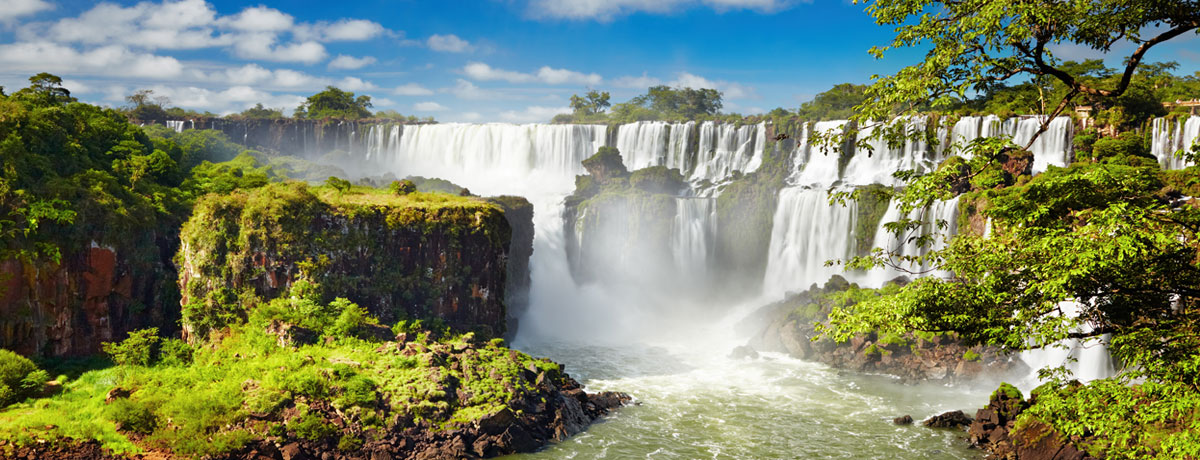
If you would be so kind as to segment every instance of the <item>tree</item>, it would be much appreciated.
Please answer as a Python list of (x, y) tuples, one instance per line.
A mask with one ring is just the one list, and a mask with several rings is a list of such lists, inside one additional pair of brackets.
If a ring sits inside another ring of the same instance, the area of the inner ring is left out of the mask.
[(254, 107), (250, 107), (239, 114), (242, 117), (253, 119), (272, 119), (283, 118), (283, 109), (266, 108), (262, 103), (258, 103)]
[(169, 97), (161, 96), (155, 96), (153, 90), (147, 89), (142, 89), (135, 92), (124, 99), (131, 105), (128, 109), (129, 115), (132, 119), (144, 122), (157, 122), (162, 123), (169, 117), (164, 107), (170, 103)]
[[(896, 35), (890, 44), (869, 51), (880, 59), (888, 50), (920, 46), (930, 48), (923, 61), (876, 80), (867, 90), (867, 100), (860, 108), (857, 120), (883, 120), (896, 112), (911, 112), (922, 104), (943, 105), (965, 99), (970, 92), (984, 92), (1019, 78), (1050, 78), (1063, 84), (1067, 91), (1044, 112), (1052, 117), (1061, 113), (1080, 95), (1111, 100), (1119, 97), (1127, 91), (1146, 52), (1156, 45), (1200, 28), (1200, 3), (1193, 0), (1152, 1), (1094, 0), (1049, 3), (1008, 0), (981, 2), (962, 2), (927, 0), (866, 0), (867, 10), (881, 26), (895, 26)], [(1065, 67), (1048, 47), (1066, 43), (1106, 52), (1122, 41), (1130, 41), (1137, 45), (1125, 60), (1125, 67), (1115, 81), (1099, 82), (1086, 78), (1088, 73)]]
[[(843, 337), (860, 330), (957, 332), (968, 343), (986, 343), (1014, 351), (1048, 346), (1067, 338), (1090, 339), (1113, 333), (1111, 351), (1131, 369), (1126, 375), (1179, 383), (1200, 390), (1200, 252), (1196, 246), (1200, 210), (1175, 202), (1196, 172), (1164, 172), (1142, 154), (1140, 144), (1106, 143), (1101, 161), (1047, 171), (1023, 185), (995, 190), (979, 190), (962, 198), (994, 225), (990, 237), (968, 232), (953, 239), (947, 248), (917, 257), (900, 257), (881, 247), (849, 264), (854, 268), (932, 266), (954, 272), (953, 279), (920, 278), (897, 293), (833, 312), (830, 333)], [(896, 39), (888, 46), (871, 50), (879, 57), (888, 49), (924, 45), (930, 49), (923, 61), (875, 81), (854, 119), (866, 123), (916, 111), (929, 104), (947, 106), (973, 92), (999, 92), (1022, 76), (1043, 101), (1041, 112), (1054, 117), (1079, 98), (1117, 108), (1130, 96), (1144, 106), (1136, 76), (1147, 49), (1200, 27), (1200, 4), (1194, 1), (1165, 2), (1101, 0), (1074, 2), (962, 2), (875, 0), (867, 8), (880, 24), (897, 26)], [(1002, 169), (1010, 157), (1024, 155), (1021, 148), (1004, 139), (982, 139), (964, 147), (974, 155), (924, 176), (898, 171), (909, 183), (897, 196), (904, 218), (888, 224), (889, 230), (906, 240), (919, 233), (920, 215), (933, 201), (954, 196), (957, 185)], [(1047, 45), (1068, 43), (1106, 51), (1121, 39), (1138, 44), (1119, 73), (1112, 75), (1095, 63), (1064, 63), (1054, 58)], [(1062, 95), (1046, 93), (1061, 84)]]
[(591, 90), (582, 97), (576, 95), (572, 95), (570, 105), (576, 115), (593, 115), (602, 113), (611, 106), (609, 100), (611, 95), (607, 92), (599, 92), (595, 90)]
[(704, 116), (714, 116), (718, 114), (723, 105), (722, 100), (722, 93), (713, 89), (673, 88), (663, 85), (648, 88), (647, 94), (635, 98), (629, 102), (649, 108), (666, 118), (693, 119)]
[(815, 96), (813, 100), (803, 103), (799, 108), (798, 113), (801, 119), (814, 121), (836, 119), (846, 119), (853, 115), (853, 108), (864, 101), (867, 85), (858, 85), (850, 83), (841, 83), (830, 89)]
[(325, 90), (308, 97), (305, 103), (301, 104), (296, 111), (296, 116), (300, 118), (309, 118), (313, 119), (326, 118), (335, 118), (352, 119), (367, 118), (372, 115), (370, 109), (372, 105), (370, 96), (364, 95), (355, 96), (353, 92), (344, 91), (332, 86), (328, 86)]
[(64, 104), (77, 101), (70, 95), (70, 91), (64, 87), (62, 78), (55, 75), (43, 72), (29, 78), (30, 86), (20, 90), (13, 95), (16, 97), (29, 99), (40, 105), (53, 105)]

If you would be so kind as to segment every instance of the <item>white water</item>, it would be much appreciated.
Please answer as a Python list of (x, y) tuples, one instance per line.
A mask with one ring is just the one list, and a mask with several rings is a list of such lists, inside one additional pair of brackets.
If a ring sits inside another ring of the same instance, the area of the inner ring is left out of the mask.
[(715, 199), (707, 198), (676, 198), (677, 214), (675, 218), (671, 244), (676, 268), (685, 279), (693, 281), (704, 281), (708, 273), (713, 239), (716, 233)]
[(796, 150), (793, 154), (793, 171), (788, 180), (789, 184), (796, 185), (811, 185), (818, 184), (826, 186), (831, 185), (840, 178), (839, 163), (841, 152), (834, 148), (827, 138), (842, 134), (847, 121), (843, 120), (812, 123), (804, 126), (801, 137), (798, 141)]
[(855, 201), (848, 201), (846, 206), (829, 203), (828, 193), (822, 189), (810, 189), (798, 187), (787, 187), (780, 192), (778, 207), (775, 214), (763, 288), (765, 297), (780, 297), (786, 292), (806, 289), (814, 283), (822, 283), (835, 274), (843, 274), (841, 266), (826, 266), (826, 260), (845, 259), (853, 255), (855, 250), (854, 226), (857, 209)]
[(1200, 143), (1200, 116), (1192, 116), (1184, 120), (1171, 121), (1161, 118), (1153, 120), (1151, 130), (1151, 152), (1158, 160), (1163, 169), (1173, 170), (1187, 167), (1193, 164), (1175, 155), (1180, 150), (1188, 150)]
[[(904, 216), (898, 202), (893, 199), (881, 220), (880, 227), (875, 233), (872, 247), (881, 248), (900, 257), (917, 257), (924, 256), (930, 252), (944, 249), (949, 241), (957, 232), (958, 204), (959, 196), (948, 200), (934, 202), (929, 208), (915, 210), (910, 218), (921, 221), (921, 226), (905, 232), (901, 238), (881, 226), (885, 223), (897, 221)], [(871, 271), (863, 279), (863, 285), (878, 287), (897, 277), (936, 276), (948, 279), (952, 273), (942, 270), (936, 270), (934, 264), (927, 260), (918, 264), (903, 262), (897, 267), (881, 267)], [(917, 239), (923, 236), (934, 238), (927, 245), (922, 246)]]
[[(935, 167), (938, 159), (933, 151), (929, 149), (924, 139), (924, 132), (926, 128), (926, 118), (897, 119), (890, 122), (885, 126), (875, 124), (862, 127), (859, 132), (859, 138), (867, 140), (868, 148), (858, 148), (846, 167), (842, 178), (850, 185), (884, 184), (893, 186), (902, 184), (891, 175), (896, 171), (905, 170), (928, 171)], [(881, 133), (886, 129), (895, 127), (899, 124), (903, 124), (903, 139), (890, 141)]]

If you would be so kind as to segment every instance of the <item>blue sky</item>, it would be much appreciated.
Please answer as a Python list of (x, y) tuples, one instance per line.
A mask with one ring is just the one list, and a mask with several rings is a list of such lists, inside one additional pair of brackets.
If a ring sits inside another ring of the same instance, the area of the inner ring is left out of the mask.
[[(291, 111), (305, 97), (329, 84), (373, 97), (376, 107), (448, 121), (537, 122), (566, 110), (570, 95), (592, 88), (611, 91), (614, 102), (627, 100), (654, 84), (716, 88), (724, 92), (727, 112), (754, 113), (780, 106), (792, 107), (839, 82), (867, 83), (872, 74), (888, 73), (921, 58), (916, 51), (897, 52), (880, 61), (867, 56), (866, 49), (887, 42), (892, 30), (874, 25), (861, 6), (840, 0), (647, 0), (317, 1), (259, 2), (184, 0), (126, 1), (103, 3), (68, 0), (4, 0), (0, 13), (0, 84), (10, 89), (26, 86), (26, 77), (43, 70), (62, 76), (75, 95), (84, 101), (117, 106), (136, 89), (151, 89), (182, 107), (219, 113), (238, 112), (259, 102)], [(1149, 61), (1176, 60), (1187, 73), (1200, 70), (1200, 40), (1191, 35), (1151, 51)], [(1059, 48), (1060, 54), (1077, 58), (1096, 56), (1088, 50)]]

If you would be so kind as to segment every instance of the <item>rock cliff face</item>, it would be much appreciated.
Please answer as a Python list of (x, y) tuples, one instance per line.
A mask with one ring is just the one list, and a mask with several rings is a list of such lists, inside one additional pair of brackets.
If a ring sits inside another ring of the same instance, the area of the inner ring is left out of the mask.
[(153, 326), (169, 332), (177, 317), (177, 309), (161, 307), (176, 305), (178, 293), (174, 286), (175, 272), (169, 261), (176, 246), (171, 238), (157, 238), (149, 232), (143, 245), (131, 248), (118, 248), (96, 245), (66, 253), (59, 263), (48, 262), (30, 263), (14, 260), (0, 261), (0, 348), (13, 350), (23, 355), (55, 357), (88, 355), (99, 352), (101, 343), (121, 339), (128, 331)]
[(195, 338), (245, 315), (245, 308), (261, 299), (277, 298), (300, 279), (316, 282), (323, 298), (344, 297), (361, 305), (386, 324), (405, 319), (441, 319), (453, 328), (497, 335), (505, 331), (505, 297), (512, 244), (512, 229), (501, 206), (479, 199), (420, 193), (399, 197), (380, 191), (369, 192), (310, 189), (302, 183), (285, 183), (225, 196), (209, 196), (199, 201), (192, 217), (183, 227), (181, 249), (178, 255), (185, 335)]

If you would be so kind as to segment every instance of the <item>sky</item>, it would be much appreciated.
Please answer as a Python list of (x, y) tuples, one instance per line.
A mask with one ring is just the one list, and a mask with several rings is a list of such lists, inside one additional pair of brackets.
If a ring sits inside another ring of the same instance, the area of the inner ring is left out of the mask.
[[(613, 102), (623, 102), (654, 85), (715, 88), (724, 93), (724, 112), (753, 114), (779, 107), (795, 107), (839, 82), (869, 83), (872, 75), (890, 73), (920, 60), (920, 50), (902, 50), (877, 61), (866, 53), (870, 47), (887, 43), (894, 31), (875, 24), (861, 5), (842, 0), (463, 0), (274, 1), (180, 0), (98, 2), (70, 0), (0, 0), (0, 83), (10, 91), (27, 86), (28, 76), (45, 71), (64, 77), (66, 87), (82, 101), (115, 107), (125, 105), (125, 96), (146, 88), (182, 108), (225, 114), (239, 112), (258, 103), (290, 112), (308, 96), (330, 85), (372, 97), (375, 110), (394, 110), (406, 115), (432, 116), (440, 121), (529, 123), (548, 121), (554, 114), (568, 112), (569, 96), (593, 89), (611, 92)], [(1200, 69), (1200, 40), (1192, 34), (1152, 49), (1147, 61), (1178, 61), (1186, 74)], [(1060, 47), (1059, 54), (1069, 58), (1098, 57), (1090, 50)]]

